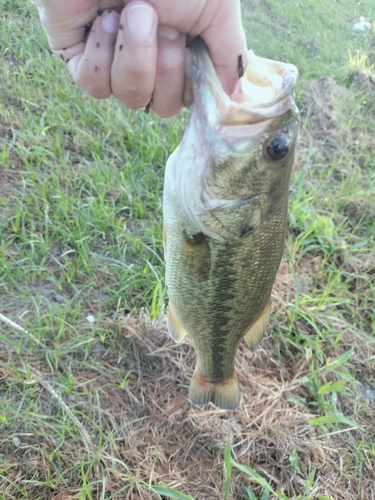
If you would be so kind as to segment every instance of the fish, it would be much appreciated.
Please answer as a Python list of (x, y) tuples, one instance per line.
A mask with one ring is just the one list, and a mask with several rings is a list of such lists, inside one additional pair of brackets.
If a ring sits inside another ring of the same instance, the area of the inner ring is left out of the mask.
[(196, 38), (191, 45), (193, 102), (191, 106), (187, 126), (180, 144), (167, 161), (163, 197), (163, 242), (166, 271), (165, 275), (168, 298), (167, 324), (169, 335), (178, 343), (188, 335), (196, 352), (196, 366), (190, 382), (189, 399), (193, 405), (201, 407), (211, 402), (220, 409), (231, 410), (239, 406), (240, 392), (234, 364), (237, 348), (242, 337), (253, 351), (263, 338), (270, 315), (272, 288), (283, 252), (286, 231), (289, 185), (299, 125), (298, 110), (293, 97), (299, 71), (294, 65), (262, 58), (249, 51), (247, 65), (231, 97), (225, 93), (217, 76), (206, 45), (201, 38)]

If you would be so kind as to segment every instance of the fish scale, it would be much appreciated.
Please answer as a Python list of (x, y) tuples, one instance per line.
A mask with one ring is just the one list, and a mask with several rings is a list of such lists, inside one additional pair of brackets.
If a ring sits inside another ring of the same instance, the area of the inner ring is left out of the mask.
[(270, 103), (235, 102), (224, 93), (214, 71), (207, 49), (200, 39), (192, 44), (194, 102), (183, 141), (168, 161), (166, 168), (163, 203), (164, 223), (164, 248), (166, 263), (166, 281), (169, 299), (168, 322), (169, 334), (178, 342), (188, 335), (192, 340), (197, 359), (196, 367), (190, 384), (189, 397), (193, 404), (201, 406), (210, 402), (221, 408), (232, 409), (238, 405), (240, 396), (234, 364), (237, 347), (243, 337), (253, 350), (258, 344), (265, 331), (270, 311), (270, 295), (283, 250), (286, 226), (289, 183), (298, 128), (297, 110), (292, 96), (298, 73), (294, 66), (261, 59), (249, 53), (249, 64), (242, 78), (251, 78), (253, 64), (256, 83), (262, 71), (276, 72), (276, 77), (265, 78), (269, 82), (282, 80), (285, 86), (269, 95), (277, 95)]

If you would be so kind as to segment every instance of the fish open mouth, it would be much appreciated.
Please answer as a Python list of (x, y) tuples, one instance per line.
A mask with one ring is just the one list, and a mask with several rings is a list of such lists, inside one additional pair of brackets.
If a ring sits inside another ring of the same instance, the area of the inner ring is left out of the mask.
[(251, 51), (248, 52), (248, 64), (244, 74), (240, 79), (233, 94), (230, 97), (231, 103), (221, 117), (220, 122), (223, 125), (235, 125), (256, 124), (271, 119), (284, 114), (287, 109), (291, 107), (293, 99), (293, 93), (298, 75), (297, 69), (292, 65), (274, 61), (257, 56)]
[(251, 103), (254, 107), (259, 108), (269, 107), (279, 102), (286, 97), (294, 88), (295, 82), (293, 66), (263, 58), (255, 55), (253, 51), (248, 51), (248, 64), (243, 76), (240, 79), (235, 90), (230, 97), (232, 101), (239, 103)]
[(272, 102), (280, 93), (282, 88), (282, 76), (277, 72), (271, 72), (266, 64), (263, 63), (253, 52), (249, 52), (248, 57), (249, 61), (246, 70), (240, 79), (233, 94), (230, 96), (232, 101), (240, 103), (245, 102), (252, 102), (256, 105)]
[[(217, 76), (207, 48), (202, 39), (197, 39), (193, 41), (199, 49), (193, 52), (193, 70), (195, 74), (193, 80), (194, 106), (198, 107), (202, 106), (211, 126), (215, 125), (232, 126), (257, 124), (281, 116), (294, 105), (294, 98), (293, 94), (298, 76), (298, 70), (294, 65), (264, 58), (255, 55), (253, 51), (248, 51), (248, 64), (233, 93), (230, 97), (225, 93)], [(212, 112), (217, 108), (218, 114)]]

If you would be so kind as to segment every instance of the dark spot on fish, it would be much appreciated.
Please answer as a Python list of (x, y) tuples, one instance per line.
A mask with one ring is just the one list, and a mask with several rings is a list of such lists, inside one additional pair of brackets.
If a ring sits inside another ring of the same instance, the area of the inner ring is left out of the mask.
[(108, 14), (112, 12), (112, 9), (108, 9), (107, 12)]
[(186, 241), (192, 244), (192, 245), (197, 244), (199, 244), (204, 240), (205, 236), (202, 232), (197, 233), (193, 235), (189, 234), (187, 230), (185, 228), (183, 231), (183, 235)]
[(187, 230), (183, 230), (182, 233), (183, 240), (182, 257), (182, 264), (187, 275), (200, 282), (208, 279), (209, 275), (211, 259), (209, 246), (206, 235), (201, 232), (194, 234), (190, 234)]
[(68, 59), (65, 61), (67, 65), (68, 62), (69, 64), (70, 59)]
[(65, 60), (63, 54), (60, 54), (60, 58), (65, 62)]
[(245, 238), (251, 235), (254, 231), (254, 227), (252, 226), (244, 226), (242, 229), (241, 227), (240, 238)]
[(86, 43), (92, 27), (93, 23), (93, 21), (90, 22), (84, 26), (84, 33), (82, 41), (82, 43)]
[(122, 43), (119, 47), (119, 51), (121, 51), (123, 47), (123, 45)]
[(96, 45), (97, 48), (101, 47), (100, 46), (100, 42), (97, 42)]
[(275, 161), (280, 160), (286, 157), (289, 151), (290, 142), (287, 137), (280, 136), (282, 137), (277, 137), (272, 139), (267, 147), (267, 152), (270, 158)]
[(98, 69), (97, 65), (96, 67), (95, 65), (95, 73), (97, 73)]
[(65, 51), (68, 49), (66, 48), (64, 48), (61, 50)]
[(100, 16), (103, 14), (104, 10), (104, 9), (99, 8), (97, 11), (97, 15)]
[(244, 74), (243, 59), (242, 55), (239, 55), (238, 58), (238, 76), (240, 79), (243, 75)]
[(146, 106), (144, 111), (147, 115), (149, 113), (153, 102), (153, 98), (152, 97), (150, 101)]
[(119, 27), (120, 30), (123, 30), (124, 29), (123, 24), (120, 24)]

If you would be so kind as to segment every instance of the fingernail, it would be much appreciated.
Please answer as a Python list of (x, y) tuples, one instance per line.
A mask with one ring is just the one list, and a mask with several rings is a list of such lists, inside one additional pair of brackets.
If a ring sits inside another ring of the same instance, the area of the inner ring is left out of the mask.
[(159, 26), (158, 31), (158, 36), (168, 39), (172, 41), (177, 40), (180, 35), (180, 33), (177, 29), (167, 26)]
[(132, 36), (143, 39), (151, 35), (153, 30), (154, 22), (154, 10), (150, 7), (144, 4), (137, 4), (129, 8), (127, 12), (127, 24), (128, 30)]
[(116, 12), (112, 10), (108, 11), (104, 11), (102, 15), (102, 27), (104, 31), (110, 34), (112, 34), (117, 33), (119, 25), (119, 14)]

